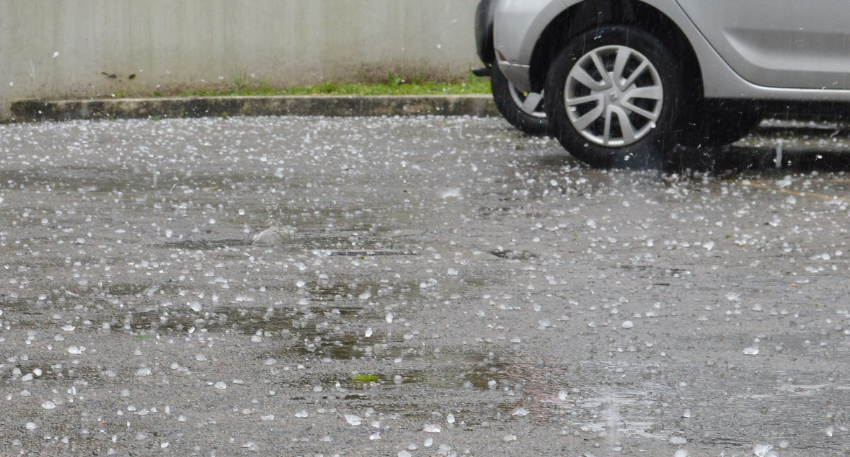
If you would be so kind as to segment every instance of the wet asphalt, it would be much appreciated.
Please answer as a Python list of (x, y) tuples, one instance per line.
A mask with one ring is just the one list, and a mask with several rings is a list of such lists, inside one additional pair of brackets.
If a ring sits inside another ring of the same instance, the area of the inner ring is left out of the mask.
[(793, 131), (765, 130), (726, 150), (684, 151), (665, 171), (591, 170), (573, 159), (552, 139), (523, 136), (499, 119), (452, 117), (321, 118), (259, 117), (255, 118), (103, 121), (0, 125), (0, 455), (581, 456), (824, 456), (850, 453), (850, 253), (847, 246), (850, 215), (850, 134), (838, 127), (804, 126)]

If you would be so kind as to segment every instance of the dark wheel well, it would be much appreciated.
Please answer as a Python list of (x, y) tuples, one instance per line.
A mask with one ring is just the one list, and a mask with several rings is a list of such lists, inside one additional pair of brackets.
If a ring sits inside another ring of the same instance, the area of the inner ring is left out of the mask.
[(686, 95), (695, 99), (701, 98), (703, 94), (702, 73), (695, 53), (685, 35), (673, 21), (656, 9), (640, 1), (634, 0), (587, 0), (567, 9), (550, 24), (543, 32), (532, 57), (531, 68), (532, 91), (542, 91), (552, 61), (571, 38), (603, 25), (627, 25), (642, 29), (664, 43), (682, 63), (684, 80), (689, 81), (685, 88), (690, 92)]

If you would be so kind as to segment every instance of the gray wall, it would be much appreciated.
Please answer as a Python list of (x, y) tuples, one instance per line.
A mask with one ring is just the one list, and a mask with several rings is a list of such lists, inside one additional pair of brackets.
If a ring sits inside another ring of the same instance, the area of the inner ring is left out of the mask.
[(8, 119), (10, 101), (23, 98), (85, 98), (118, 95), (151, 95), (158, 86), (163, 93), (189, 89), (232, 87), (238, 84), (254, 85), (264, 81), (273, 86), (299, 85), (330, 80), (384, 79), (389, 71), (411, 75), (425, 72), (432, 77), (462, 77), (479, 62), (474, 52), (473, 17), (478, 0), (0, 0), (0, 119)]

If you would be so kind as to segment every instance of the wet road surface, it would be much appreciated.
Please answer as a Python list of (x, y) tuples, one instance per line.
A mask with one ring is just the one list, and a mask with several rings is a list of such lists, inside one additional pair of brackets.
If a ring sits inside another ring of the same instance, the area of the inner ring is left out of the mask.
[[(456, 118), (234, 118), (189, 120), (81, 122), (0, 126), (0, 452), (29, 455), (269, 455), (510, 456), (517, 455), (786, 456), (845, 455), (850, 449), (850, 267), (847, 243), (850, 214), (849, 133), (829, 128), (755, 136), (721, 152), (685, 151), (677, 169), (658, 171), (598, 171), (581, 166), (550, 139), (524, 137), (499, 120)], [(782, 168), (773, 162), (782, 143)]]

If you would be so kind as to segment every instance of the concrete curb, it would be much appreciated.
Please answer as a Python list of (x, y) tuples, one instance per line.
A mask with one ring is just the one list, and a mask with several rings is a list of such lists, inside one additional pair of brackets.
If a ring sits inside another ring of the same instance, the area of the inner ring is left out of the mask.
[(499, 115), (490, 95), (438, 95), (434, 96), (297, 96), (241, 97), (164, 98), (75, 100), (53, 101), (23, 100), (12, 102), (11, 109), (13, 122), (61, 121), (91, 119), (189, 118), (241, 116), (341, 116), (397, 116), (425, 115), (486, 117)]
[[(473, 95), (364, 96), (301, 96), (205, 97), (184, 98), (178, 97), (43, 101), (39, 100), (22, 100), (13, 102), (11, 106), (12, 117), (9, 122), (31, 122), (110, 119), (153, 119), (252, 116), (321, 116), (338, 117), (361, 116), (448, 116), (501, 117), (490, 94)], [(807, 115), (789, 120), (774, 120), (764, 123), (756, 129), (756, 133), (767, 134), (772, 131), (794, 131), (800, 134), (822, 135), (839, 129), (847, 130), (843, 123), (836, 125), (825, 123), (824, 115)]]

